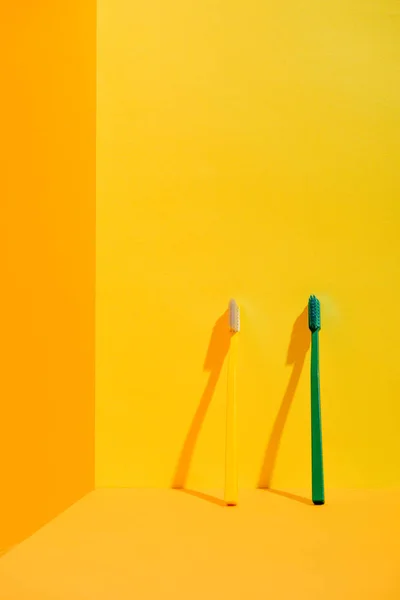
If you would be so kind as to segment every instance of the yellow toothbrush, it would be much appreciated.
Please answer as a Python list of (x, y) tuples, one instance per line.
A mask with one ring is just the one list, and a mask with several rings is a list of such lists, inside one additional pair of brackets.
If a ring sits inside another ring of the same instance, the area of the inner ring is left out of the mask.
[(231, 334), (231, 340), (230, 351), (228, 359), (227, 388), (226, 440), (225, 490), (224, 498), (227, 506), (236, 506), (238, 498), (238, 464), (237, 441), (237, 410), (236, 387), (237, 334), (240, 330), (240, 310), (235, 300), (231, 300), (229, 304), (229, 327)]

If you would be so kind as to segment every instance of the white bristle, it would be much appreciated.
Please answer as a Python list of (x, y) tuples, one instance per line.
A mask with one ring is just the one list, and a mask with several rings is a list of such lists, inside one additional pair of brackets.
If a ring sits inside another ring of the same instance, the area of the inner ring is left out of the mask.
[(229, 327), (231, 332), (236, 333), (240, 331), (240, 310), (238, 305), (235, 300), (232, 299), (229, 304)]

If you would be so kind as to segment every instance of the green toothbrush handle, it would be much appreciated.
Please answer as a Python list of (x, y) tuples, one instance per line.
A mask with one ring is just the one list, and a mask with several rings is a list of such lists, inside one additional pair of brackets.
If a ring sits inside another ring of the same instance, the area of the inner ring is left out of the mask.
[(311, 333), (311, 425), (312, 447), (312, 500), (314, 504), (321, 505), (325, 503), (324, 492), (323, 454), (322, 447), (322, 436), (321, 419), (320, 396), (319, 365), (319, 332), (318, 330)]

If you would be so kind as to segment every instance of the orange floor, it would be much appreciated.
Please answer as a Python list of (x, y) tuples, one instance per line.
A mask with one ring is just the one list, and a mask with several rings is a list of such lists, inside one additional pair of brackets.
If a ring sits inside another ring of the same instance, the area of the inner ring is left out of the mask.
[(305, 498), (260, 490), (241, 493), (240, 506), (233, 508), (224, 507), (212, 497), (175, 490), (153, 490), (105, 489), (91, 493), (27, 540), (0, 558), (0, 600), (50, 600), (201, 599), (246, 600), (262, 598), (281, 599), (400, 600), (400, 490), (383, 492), (329, 492), (329, 505), (314, 508)]

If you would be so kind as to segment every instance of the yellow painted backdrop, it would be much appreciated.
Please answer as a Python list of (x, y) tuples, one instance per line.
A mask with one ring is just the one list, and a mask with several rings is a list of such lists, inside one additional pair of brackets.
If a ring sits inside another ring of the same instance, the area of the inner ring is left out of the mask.
[(400, 483), (398, 422), (400, 417), (399, 321), (400, 289), (399, 199), (400, 25), (397, 2), (321, 2), (293, 0), (287, 2), (152, 0), (140, 3), (127, 0), (98, 0), (97, 267), (97, 336), (96, 483), (100, 486), (159, 486), (220, 487), (223, 483), (227, 338), (224, 312), (231, 295), (241, 303), (242, 313), (238, 382), (240, 429), (240, 486), (304, 487), (310, 482), (309, 369), (308, 335), (304, 310), (309, 293), (317, 293), (322, 303), (321, 382), (327, 486), (388, 486)]
[(92, 0), (35, 1), (3, 3), (0, 21), (1, 91), (0, 201), (0, 554), (33, 533), (94, 487), (94, 329), (95, 287), (96, 29), (96, 3)]

